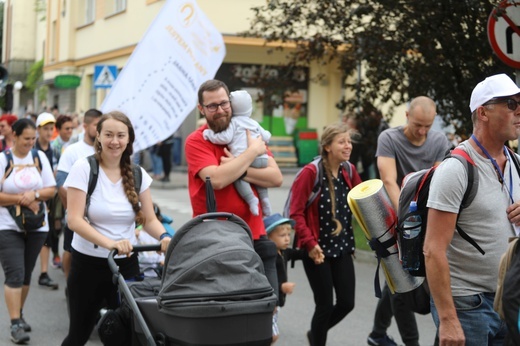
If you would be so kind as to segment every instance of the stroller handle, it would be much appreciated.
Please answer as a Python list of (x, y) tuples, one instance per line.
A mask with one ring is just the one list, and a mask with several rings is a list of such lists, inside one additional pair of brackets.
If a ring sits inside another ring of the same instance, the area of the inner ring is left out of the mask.
[[(112, 249), (109, 254), (108, 259), (108, 264), (113, 276), (113, 283), (118, 286), (120, 291), (125, 298), (127, 298), (129, 304), (138, 324), (139, 324), (143, 331), (146, 339), (146, 345), (150, 346), (154, 346), (158, 345), (155, 341), (137, 305), (135, 300), (132, 296), (132, 294), (123, 277), (119, 272), (119, 268), (116, 263), (114, 257), (118, 253), (117, 249)], [(161, 250), (161, 244), (148, 245), (134, 245), (132, 252), (153, 251), (157, 251)]]
[[(157, 251), (161, 251), (161, 245), (162, 244), (158, 243), (156, 244), (138, 245), (134, 245), (132, 251), (133, 252)], [(108, 264), (110, 269), (113, 274), (117, 274), (119, 273), (119, 269), (115, 261), (114, 257), (118, 254), (118, 250), (117, 249), (113, 249), (109, 252), (108, 259)]]
[(237, 218), (235, 214), (227, 212), (210, 212), (212, 213), (207, 213), (199, 215), (196, 217), (198, 218), (206, 220), (207, 219), (215, 219), (224, 218), (228, 220)]

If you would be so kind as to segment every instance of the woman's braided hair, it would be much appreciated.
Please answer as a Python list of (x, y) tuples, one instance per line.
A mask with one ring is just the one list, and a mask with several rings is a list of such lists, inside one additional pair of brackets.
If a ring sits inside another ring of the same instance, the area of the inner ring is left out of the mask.
[[(134, 177), (132, 169), (131, 156), (133, 152), (133, 143), (135, 139), (135, 133), (132, 125), (128, 117), (124, 114), (118, 111), (114, 111), (103, 115), (97, 125), (98, 136), (101, 133), (104, 122), (109, 119), (113, 119), (121, 122), (126, 125), (128, 129), (129, 141), (125, 150), (122, 155), (120, 162), (121, 174), (123, 183), (123, 187), (128, 200), (130, 202), (135, 213), (135, 220), (138, 225), (141, 225), (145, 223), (145, 218), (140, 205), (138, 196), (135, 190), (135, 186)], [(95, 152), (95, 157), (98, 162), (102, 160), (101, 156), (102, 148), (97, 136), (94, 144)]]

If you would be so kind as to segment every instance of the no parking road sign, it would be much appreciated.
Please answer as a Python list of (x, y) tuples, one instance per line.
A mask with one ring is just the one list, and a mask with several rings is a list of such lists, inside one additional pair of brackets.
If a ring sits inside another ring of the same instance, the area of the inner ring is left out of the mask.
[(488, 38), (492, 48), (497, 56), (506, 64), (516, 69), (520, 69), (520, 2), (504, 0), (492, 11), (489, 17), (487, 26)]

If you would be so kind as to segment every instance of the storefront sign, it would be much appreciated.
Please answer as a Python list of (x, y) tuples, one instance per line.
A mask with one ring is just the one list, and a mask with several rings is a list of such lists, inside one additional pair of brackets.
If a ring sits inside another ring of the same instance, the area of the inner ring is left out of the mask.
[(81, 77), (74, 75), (59, 75), (54, 78), (54, 86), (55, 88), (64, 89), (73, 89), (79, 87), (79, 86), (81, 82)]

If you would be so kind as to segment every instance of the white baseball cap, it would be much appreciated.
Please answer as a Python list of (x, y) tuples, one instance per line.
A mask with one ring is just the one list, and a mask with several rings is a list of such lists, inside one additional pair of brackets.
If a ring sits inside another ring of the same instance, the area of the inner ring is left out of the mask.
[(485, 80), (477, 84), (471, 95), (470, 104), (470, 109), (472, 113), (480, 106), (494, 98), (512, 96), (520, 93), (520, 90), (513, 80), (505, 74), (498, 74), (486, 78)]
[(42, 113), (37, 117), (36, 124), (37, 127), (44, 126), (50, 123), (54, 123), (56, 122), (55, 117), (51, 114), (47, 112), (43, 112), (45, 113)]

